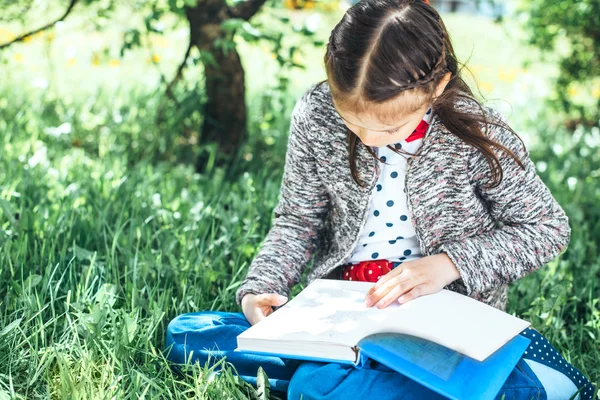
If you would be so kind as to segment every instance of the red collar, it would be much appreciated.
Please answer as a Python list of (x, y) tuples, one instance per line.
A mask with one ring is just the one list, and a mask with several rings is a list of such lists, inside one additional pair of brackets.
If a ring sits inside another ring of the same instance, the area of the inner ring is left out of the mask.
[(418, 126), (415, 129), (405, 140), (407, 142), (411, 142), (420, 138), (426, 137), (425, 136), (425, 134), (430, 124), (423, 119), (422, 119)]

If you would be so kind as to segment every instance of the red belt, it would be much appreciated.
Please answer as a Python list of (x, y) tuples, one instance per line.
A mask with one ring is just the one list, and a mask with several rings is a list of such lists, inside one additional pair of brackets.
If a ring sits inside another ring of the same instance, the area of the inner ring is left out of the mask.
[(382, 258), (381, 260), (376, 260), (362, 261), (356, 264), (350, 264), (345, 267), (342, 272), (342, 280), (363, 281), (374, 282), (378, 281), (380, 277), (388, 273), (394, 268), (394, 263)]

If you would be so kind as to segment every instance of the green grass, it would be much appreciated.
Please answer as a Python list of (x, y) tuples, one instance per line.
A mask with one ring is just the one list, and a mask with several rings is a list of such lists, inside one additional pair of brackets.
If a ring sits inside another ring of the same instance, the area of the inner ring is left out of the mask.
[[(295, 72), (287, 109), (276, 109), (261, 92), (272, 82), (254, 76), (270, 64), (259, 48), (241, 47), (247, 61), (251, 137), (245, 155), (230, 171), (215, 169), (197, 175), (188, 162), (201, 150), (182, 144), (179, 132), (197, 125), (202, 116), (172, 113), (164, 127), (153, 122), (160, 95), (143, 87), (156, 87), (157, 72), (140, 57), (121, 61), (119, 65), (86, 66), (84, 55), (68, 67), (63, 45), (80, 26), (76, 17), (56, 38), (47, 60), (38, 41), (13, 47), (6, 54), (9, 63), (1, 68), (7, 79), (0, 92), (0, 348), (0, 399), (71, 398), (255, 398), (257, 393), (222, 362), (224, 373), (215, 377), (214, 367), (195, 365), (176, 375), (163, 355), (165, 327), (172, 318), (184, 312), (203, 310), (239, 311), (233, 296), (268, 229), (278, 195), (291, 102), (308, 84), (322, 78), (314, 62), (306, 73)], [(598, 183), (600, 134), (597, 130), (568, 133), (556, 128), (542, 109), (532, 116), (518, 105), (540, 103), (527, 86), (544, 73), (533, 71), (512, 80), (499, 74), (503, 60), (515, 64), (519, 58), (494, 50), (502, 41), (502, 32), (477, 19), (451, 16), (447, 20), (461, 54), (470, 53), (468, 38), (475, 41), (478, 69), (494, 87), (494, 97), (504, 98), (516, 106), (511, 120), (522, 129), (524, 139), (538, 140), (531, 154), (543, 178), (569, 215), (574, 232), (568, 251), (544, 268), (511, 286), (508, 311), (531, 321), (566, 357), (598, 386), (600, 379), (600, 298), (598, 249), (600, 234), (600, 187)], [(487, 49), (478, 38), (491, 29), (496, 45)], [(116, 24), (100, 38), (114, 48)], [(49, 80), (49, 90), (31, 86), (37, 77)], [(164, 55), (165, 71), (171, 70), (178, 60)], [(268, 113), (276, 115), (273, 123), (264, 124)], [(307, 51), (306, 59), (316, 59), (318, 52)], [(78, 54), (90, 54), (73, 42)], [(53, 73), (44, 64), (54, 64)]]
[[(50, 397), (57, 398), (132, 398), (145, 391), (148, 397), (164, 396), (178, 398), (194, 393), (235, 393), (232, 377), (201, 390), (207, 371), (194, 370), (195, 377), (180, 381), (172, 375), (162, 354), (166, 325), (171, 318), (185, 311), (204, 309), (234, 310), (233, 294), (267, 227), (278, 189), (278, 178), (263, 170), (252, 173), (240, 173), (236, 179), (226, 181), (220, 171), (205, 176), (194, 174), (192, 167), (167, 163), (131, 162), (129, 149), (120, 149), (115, 134), (95, 148), (88, 149), (73, 147), (70, 139), (43, 134), (44, 120), (34, 116), (39, 110), (30, 105), (11, 102), (2, 112), (4, 145), (0, 149), (0, 204), (2, 210), (0, 244), (0, 328), (0, 393), (20, 394), (23, 398)], [(131, 138), (131, 124), (144, 122), (140, 120), (122, 122), (121, 133)], [(140, 128), (158, 140), (161, 133), (149, 124)], [(145, 99), (139, 98), (133, 102), (140, 105)], [(77, 116), (85, 115), (78, 106)]]

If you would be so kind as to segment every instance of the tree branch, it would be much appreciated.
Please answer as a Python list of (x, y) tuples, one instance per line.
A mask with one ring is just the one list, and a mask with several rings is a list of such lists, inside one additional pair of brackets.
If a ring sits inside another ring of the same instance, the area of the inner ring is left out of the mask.
[(183, 58), (183, 60), (179, 66), (173, 79), (168, 84), (166, 88), (166, 92), (169, 97), (173, 100), (175, 100), (175, 97), (172, 91), (172, 88), (177, 81), (181, 78), (183, 70), (185, 67), (190, 54), (191, 50), (194, 45), (190, 37), (189, 45)]
[[(191, 50), (194, 44), (190, 35), (190, 40), (185, 54), (181, 63), (178, 68), (174, 77), (171, 81), (167, 83), (165, 78), (161, 72), (161, 80), (168, 84), (165, 91), (166, 97), (173, 101), (177, 106), (181, 106), (172, 90), (173, 87), (180, 78), (181, 78), (183, 70), (187, 63)], [(161, 123), (164, 119), (163, 116), (165, 104), (161, 99), (157, 109), (156, 118), (156, 123), (159, 127)]]
[(253, 15), (255, 15), (266, 1), (267, 0), (247, 0), (238, 4), (234, 7), (230, 7), (230, 14), (232, 18), (240, 18), (245, 20), (249, 20)]
[(27, 37), (38, 33), (52, 27), (57, 23), (64, 20), (71, 12), (78, 0), (71, 0), (66, 10), (62, 16), (56, 20), (40, 28), (25, 34), (23, 34), (6, 43), (0, 45), (0, 50), (9, 46), (15, 43), (23, 41)]

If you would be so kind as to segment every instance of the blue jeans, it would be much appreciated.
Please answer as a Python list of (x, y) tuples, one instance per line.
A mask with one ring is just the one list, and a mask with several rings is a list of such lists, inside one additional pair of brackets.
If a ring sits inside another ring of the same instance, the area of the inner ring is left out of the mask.
[[(266, 373), (272, 390), (286, 394), (289, 399), (322, 399), (375, 398), (379, 400), (394, 399), (445, 399), (447, 398), (373, 360), (369, 360), (361, 369), (347, 364), (299, 360), (237, 352), (232, 351), (237, 347), (236, 336), (252, 326), (241, 312), (201, 311), (181, 314), (169, 323), (166, 335), (167, 358), (178, 364), (199, 362), (203, 367), (209, 360), (209, 366), (223, 356), (235, 367), (235, 372), (244, 380), (256, 387), (256, 377), (260, 365)], [(592, 399), (591, 383), (582, 374), (583, 384), (577, 384), (561, 372), (541, 363), (521, 357), (495, 399), (509, 400), (567, 400), (581, 388), (576, 400)], [(542, 339), (541, 333), (534, 331)]]

